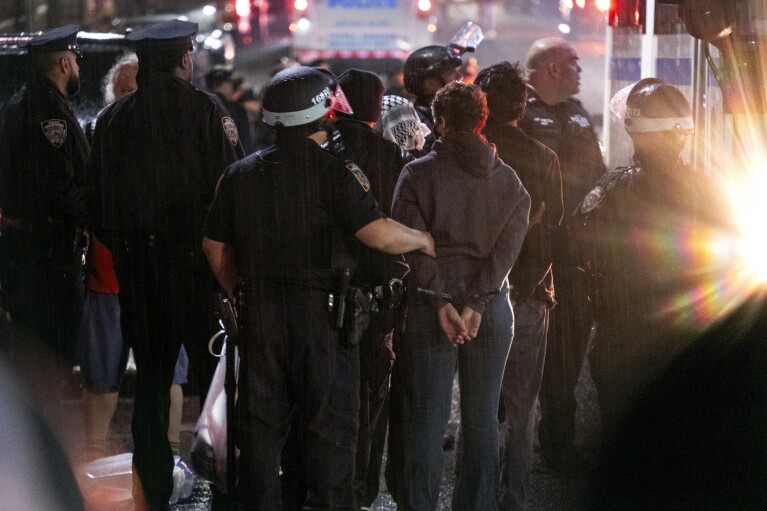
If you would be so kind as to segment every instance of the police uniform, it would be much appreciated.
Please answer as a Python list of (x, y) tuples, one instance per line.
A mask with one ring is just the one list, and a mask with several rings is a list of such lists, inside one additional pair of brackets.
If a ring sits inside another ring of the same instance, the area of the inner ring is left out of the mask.
[(137, 369), (137, 380), (132, 431), (135, 446), (133, 461), (148, 506), (163, 508), (171, 495), (173, 459), (167, 437), (169, 392), (174, 375), (174, 368), (181, 344), (185, 342), (193, 357), (203, 351), (212, 329), (209, 313), (212, 279), (199, 250), (204, 217), (223, 169), (243, 155), (235, 124), (215, 96), (199, 90), (172, 71), (158, 66), (158, 54), (182, 55), (192, 47), (191, 37), (197, 30), (197, 24), (176, 20), (153, 25), (127, 37), (136, 43), (139, 60), (138, 91), (108, 106), (99, 117), (95, 131), (90, 170), (95, 231), (99, 239), (112, 250), (120, 291), (121, 319), (125, 340), (133, 346)]
[[(89, 148), (81, 127), (65, 95), (45, 76), (32, 76), (24, 89), (11, 100), (0, 115), (0, 201), (2, 234), (0, 238), (0, 283), (8, 294), (10, 311), (17, 325), (30, 328), (34, 337), (53, 353), (71, 365), (74, 353), (74, 334), (82, 293), (82, 249), (78, 244), (87, 216), (87, 209), (82, 190)], [(70, 51), (80, 56), (76, 42), (77, 26), (70, 25), (47, 31), (31, 40), (27, 48), (30, 58), (49, 53)]]
[(584, 257), (577, 251), (581, 243), (571, 218), (580, 201), (605, 171), (600, 148), (590, 117), (577, 99), (571, 98), (554, 105), (546, 104), (532, 88), (528, 88), (528, 99), (524, 116), (519, 125), (525, 133), (547, 146), (557, 154), (561, 169), (564, 212), (562, 226), (553, 235), (553, 273), (558, 306), (552, 311), (546, 353), (546, 361), (540, 395), (541, 409), (541, 422), (539, 430), (542, 451), (546, 460), (554, 464), (571, 461), (574, 453), (574, 420), (576, 404), (574, 391), (586, 351), (593, 315), (588, 303), (586, 274), (580, 268)]
[[(702, 196), (696, 182), (703, 178), (684, 165), (673, 165), (665, 169), (637, 165), (618, 168), (603, 175), (593, 189), (585, 197), (577, 210), (577, 220), (585, 226), (591, 264), (599, 278), (596, 297), (597, 324), (592, 351), (589, 356), (592, 377), (597, 387), (604, 428), (609, 433), (647, 382), (660, 373), (694, 333), (687, 327), (695, 323), (687, 315), (690, 311), (680, 305), (676, 298), (695, 288), (695, 279), (701, 277), (701, 268), (693, 268), (677, 242), (682, 233), (693, 237), (698, 216), (696, 205)], [(647, 243), (650, 237), (654, 240), (670, 240), (670, 243)]]
[(276, 145), (252, 155), (228, 168), (222, 180), (206, 224), (205, 237), (233, 246), (235, 263), (243, 279), (244, 302), (238, 410), (239, 481), (237, 495), (239, 504), (250, 509), (279, 509), (281, 505), (278, 479), (281, 452), (294, 410), (304, 421), (303, 445), (308, 489), (303, 504), (308, 509), (352, 509), (354, 500), (352, 488), (354, 450), (359, 402), (357, 380), (359, 365), (357, 348), (343, 341), (335, 323), (340, 300), (338, 272), (332, 270), (335, 237), (350, 238), (362, 227), (382, 217), (374, 199), (367, 191), (371, 185), (357, 166), (350, 165), (323, 150), (303, 134), (280, 136)]

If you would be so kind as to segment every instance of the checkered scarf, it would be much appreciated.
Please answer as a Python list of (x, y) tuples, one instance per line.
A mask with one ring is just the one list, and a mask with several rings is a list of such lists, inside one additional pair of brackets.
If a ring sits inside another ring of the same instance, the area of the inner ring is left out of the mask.
[(379, 123), (379, 129), (384, 137), (396, 143), (407, 150), (419, 150), (423, 147), (426, 137), (431, 131), (420, 120), (411, 102), (399, 96), (387, 95), (382, 98), (382, 114)]

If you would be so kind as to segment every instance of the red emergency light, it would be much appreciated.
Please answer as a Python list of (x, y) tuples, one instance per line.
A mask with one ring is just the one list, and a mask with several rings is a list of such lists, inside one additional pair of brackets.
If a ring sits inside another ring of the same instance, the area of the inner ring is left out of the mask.
[(638, 26), (644, 23), (644, 12), (645, 8), (643, 0), (611, 0), (608, 16), (608, 21), (609, 25), (614, 27), (627, 26)]

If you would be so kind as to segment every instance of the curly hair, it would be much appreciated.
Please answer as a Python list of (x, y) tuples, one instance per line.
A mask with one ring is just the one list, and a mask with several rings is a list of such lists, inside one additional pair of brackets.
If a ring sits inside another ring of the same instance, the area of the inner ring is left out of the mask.
[(105, 76), (102, 83), (102, 88), (106, 104), (112, 103), (115, 99), (114, 90), (114, 81), (116, 76), (120, 70), (126, 67), (131, 67), (137, 70), (139, 66), (138, 59), (135, 53), (130, 52), (122, 55)]
[(488, 125), (504, 124), (511, 121), (517, 121), (523, 117), (527, 95), (527, 87), (523, 78), (523, 71), (519, 63), (511, 64), (507, 60), (481, 70), (475, 79), (475, 83), (486, 93), (489, 112), (487, 121)]
[(480, 131), (484, 127), (488, 114), (486, 95), (477, 85), (454, 81), (438, 91), (431, 105), (433, 115), (435, 120), (440, 117), (444, 118), (446, 124), (451, 130), (471, 133)]

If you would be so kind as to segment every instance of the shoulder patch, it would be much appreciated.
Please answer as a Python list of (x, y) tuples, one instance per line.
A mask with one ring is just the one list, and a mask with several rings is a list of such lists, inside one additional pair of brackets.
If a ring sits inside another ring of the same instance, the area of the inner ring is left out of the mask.
[(346, 162), (346, 169), (351, 172), (362, 187), (365, 192), (368, 192), (370, 189), (370, 183), (368, 179), (364, 173), (356, 163), (352, 162)]
[(232, 146), (236, 146), (239, 140), (239, 136), (237, 128), (232, 118), (228, 117), (222, 117), (222, 126), (225, 134)]
[(605, 194), (605, 190), (601, 186), (597, 185), (594, 189), (591, 190), (583, 200), (581, 204), (580, 211), (581, 214), (587, 214), (593, 210), (601, 203), (604, 198)]
[(587, 128), (591, 126), (589, 120), (586, 116), (578, 114), (577, 114), (570, 116), (570, 121), (574, 124), (578, 125), (582, 128)]
[(41, 123), (42, 129), (46, 137), (53, 146), (57, 148), (61, 147), (66, 139), (67, 133), (67, 125), (65, 121), (60, 119), (49, 119)]

